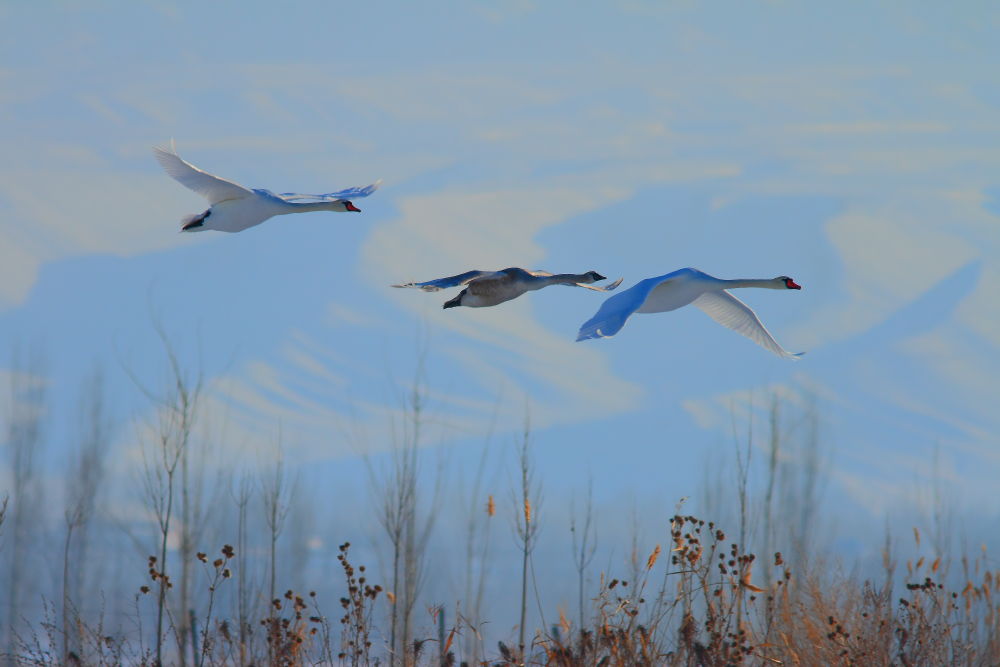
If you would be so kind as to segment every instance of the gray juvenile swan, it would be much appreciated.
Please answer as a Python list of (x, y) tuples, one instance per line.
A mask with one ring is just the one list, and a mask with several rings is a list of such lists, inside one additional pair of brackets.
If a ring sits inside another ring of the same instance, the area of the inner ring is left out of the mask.
[(450, 287), (466, 285), (465, 289), (456, 297), (444, 303), (443, 308), (449, 308), (458, 306), (475, 307), (483, 307), (494, 306), (513, 299), (529, 291), (537, 290), (552, 285), (566, 285), (582, 287), (596, 291), (607, 292), (614, 290), (621, 282), (621, 278), (607, 286), (593, 286), (588, 283), (607, 279), (595, 271), (591, 271), (581, 274), (553, 274), (543, 271), (527, 271), (520, 268), (513, 267), (497, 271), (487, 271), (475, 270), (449, 277), (418, 283), (409, 283), (391, 286), (399, 288), (418, 288), (425, 291), (431, 292)]
[(381, 181), (362, 187), (349, 188), (338, 192), (314, 195), (291, 193), (277, 194), (265, 189), (250, 189), (228, 180), (209, 174), (180, 158), (171, 140), (170, 146), (154, 147), (155, 157), (167, 174), (186, 187), (205, 197), (212, 206), (201, 214), (186, 216), (182, 221), (182, 232), (191, 232), (213, 230), (228, 232), (238, 232), (259, 224), (276, 215), (314, 211), (361, 212), (350, 200), (368, 196), (377, 189)]
[(785, 351), (763, 325), (753, 310), (726, 290), (734, 288), (802, 289), (791, 277), (781, 276), (771, 279), (745, 279), (729, 280), (716, 278), (694, 268), (685, 268), (663, 275), (643, 280), (632, 287), (607, 299), (593, 317), (581, 326), (576, 341), (613, 336), (620, 331), (632, 313), (654, 313), (674, 310), (689, 304), (696, 306), (718, 323), (739, 333), (782, 358), (797, 359), (802, 355)]

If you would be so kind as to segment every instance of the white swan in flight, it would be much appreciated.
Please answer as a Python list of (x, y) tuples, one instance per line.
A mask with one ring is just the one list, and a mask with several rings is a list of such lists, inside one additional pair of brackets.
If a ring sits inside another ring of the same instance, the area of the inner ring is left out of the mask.
[(643, 280), (632, 287), (607, 299), (593, 317), (581, 326), (577, 341), (612, 336), (618, 333), (633, 313), (651, 313), (671, 311), (689, 304), (696, 306), (717, 322), (749, 338), (766, 349), (784, 358), (797, 359), (802, 355), (785, 351), (763, 325), (753, 310), (726, 290), (733, 288), (755, 287), (773, 289), (802, 289), (791, 277), (781, 276), (771, 279), (742, 279), (732, 280), (718, 279), (694, 268), (685, 268), (664, 275)]
[(607, 279), (594, 270), (581, 274), (553, 274), (543, 271), (527, 271), (520, 268), (513, 267), (497, 271), (487, 271), (475, 270), (457, 275), (419, 283), (409, 283), (391, 286), (399, 288), (417, 288), (430, 292), (445, 288), (463, 285), (467, 286), (459, 295), (444, 303), (443, 308), (449, 308), (458, 306), (475, 307), (484, 307), (493, 306), (513, 299), (529, 291), (537, 290), (552, 285), (568, 285), (582, 287), (596, 291), (607, 292), (614, 290), (621, 282), (621, 278), (607, 286), (593, 286), (589, 283)]
[(368, 196), (377, 189), (381, 181), (362, 187), (351, 188), (331, 193), (314, 195), (291, 193), (277, 194), (265, 189), (250, 189), (203, 171), (182, 159), (176, 151), (172, 140), (170, 146), (154, 147), (154, 155), (167, 174), (188, 188), (208, 199), (211, 205), (209, 209), (200, 214), (186, 216), (182, 221), (181, 231), (188, 232), (211, 230), (230, 232), (238, 232), (259, 224), (276, 215), (314, 211), (361, 211), (349, 200)]

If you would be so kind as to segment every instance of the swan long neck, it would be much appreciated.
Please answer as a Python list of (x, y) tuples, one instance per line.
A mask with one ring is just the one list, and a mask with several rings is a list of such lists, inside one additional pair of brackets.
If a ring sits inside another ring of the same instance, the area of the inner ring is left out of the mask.
[(285, 214), (302, 212), (319, 211), (344, 211), (345, 209), (343, 202), (337, 201), (332, 201), (328, 202), (286, 202), (281, 213)]
[(784, 284), (771, 279), (718, 279), (718, 283), (720, 283), (723, 289), (740, 288), (759, 288), (780, 289), (784, 289)]
[(566, 285), (573, 285), (580, 282), (587, 283), (593, 282), (588, 274), (555, 274), (551, 276), (539, 276), (535, 278), (540, 287), (559, 284)]

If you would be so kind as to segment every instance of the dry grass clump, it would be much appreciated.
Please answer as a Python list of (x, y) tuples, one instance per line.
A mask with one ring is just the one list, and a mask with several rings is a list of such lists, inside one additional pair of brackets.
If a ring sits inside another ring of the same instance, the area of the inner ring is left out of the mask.
[(772, 585), (766, 590), (753, 583), (754, 554), (746, 553), (717, 526), (692, 516), (674, 516), (671, 522), (672, 552), (657, 595), (645, 594), (660, 552), (654, 549), (638, 582), (629, 588), (628, 582), (613, 579), (603, 585), (596, 600), (594, 626), (571, 631), (566, 620), (539, 644), (541, 652), (531, 664), (564, 667), (604, 666), (611, 667), (667, 665), (839, 665), (848, 666), (987, 665), (1000, 664), (1000, 589), (999, 573), (984, 569), (985, 557), (963, 567), (969, 577), (961, 590), (949, 590), (944, 582), (942, 558), (909, 564), (900, 596), (894, 595), (894, 570), (889, 554), (885, 554), (885, 577), (879, 585), (836, 573), (820, 565), (795, 576), (780, 552), (773, 555)]
[[(588, 625), (576, 628), (562, 611), (554, 628), (526, 633), (535, 638), (523, 649), (512, 641), (499, 643), (493, 655), (467, 661), (453, 651), (455, 637), (476, 630), (459, 620), (449, 631), (444, 624), (444, 607), (436, 607), (437, 640), (416, 640), (406, 655), (395, 655), (377, 619), (391, 617), (381, 600), (393, 603), (391, 595), (369, 582), (366, 567), (349, 562), (350, 543), (339, 545), (337, 557), (345, 587), (337, 636), (313, 592), (301, 596), (290, 589), (259, 611), (253, 627), (239, 633), (233, 601), (222, 593), (234, 580), (235, 550), (226, 544), (214, 560), (199, 552), (195, 558), (205, 568), (203, 604), (192, 618), (189, 642), (164, 641), (164, 664), (207, 665), (401, 665), (445, 665), (581, 667), (780, 665), (896, 666), (1000, 664), (1000, 574), (988, 568), (986, 554), (952, 563), (942, 556), (911, 560), (897, 576), (895, 561), (887, 548), (878, 582), (844, 574), (816, 558), (796, 572), (779, 552), (762, 561), (729, 538), (720, 526), (693, 516), (677, 514), (670, 519), (669, 543), (655, 546), (643, 560), (638, 555), (629, 581), (602, 574), (596, 595), (590, 600)], [(156, 665), (155, 638), (142, 620), (152, 618), (157, 595), (145, 584), (136, 598), (134, 630), (130, 633), (86, 626), (77, 617), (78, 648), (63, 657), (58, 649), (63, 643), (54, 605), (47, 605), (47, 618), (29, 638), (19, 638), (16, 665)], [(146, 565), (153, 586), (170, 589), (168, 575), (158, 569), (158, 560), (151, 556)], [(184, 645), (191, 650), (182, 660), (177, 647)], [(516, 627), (510, 638), (517, 642), (522, 630)], [(170, 617), (169, 633), (179, 626)]]
[(675, 515), (671, 521), (671, 555), (662, 577), (659, 591), (648, 597), (647, 591), (661, 552), (658, 544), (650, 554), (637, 582), (614, 579), (602, 584), (596, 603), (596, 620), (593, 628), (578, 630), (573, 641), (562, 641), (559, 636), (549, 637), (542, 645), (546, 658), (539, 664), (564, 666), (589, 665), (616, 666), (635, 665), (740, 664), (760, 651), (750, 625), (752, 610), (763, 590), (751, 582), (754, 555), (743, 553), (737, 544), (727, 542), (725, 533), (713, 524), (691, 516)]
[[(263, 665), (282, 666), (349, 664), (355, 667), (379, 663), (371, 658), (373, 643), (371, 639), (373, 606), (383, 587), (367, 583), (365, 566), (354, 567), (348, 560), (349, 542), (339, 546), (338, 560), (342, 567), (348, 594), (339, 601), (345, 612), (339, 620), (341, 627), (339, 644), (333, 636), (330, 620), (321, 612), (315, 591), (304, 596), (289, 590), (271, 601), (263, 616), (240, 632), (235, 607), (220, 614), (218, 595), (223, 584), (233, 579), (234, 548), (227, 544), (220, 550), (221, 556), (211, 560), (205, 552), (197, 552), (194, 559), (204, 566), (206, 584), (203, 606), (190, 614), (191, 641), (182, 643), (177, 636), (179, 626), (167, 606), (168, 629), (165, 637), (157, 638), (142, 622), (156, 611), (144, 608), (143, 599), (154, 605), (157, 597), (152, 586), (142, 584), (135, 597), (132, 631), (106, 629), (103, 611), (95, 625), (85, 624), (73, 608), (74, 634), (80, 637), (79, 648), (62, 655), (64, 633), (53, 604), (44, 601), (44, 619), (26, 634), (16, 636), (14, 653), (0, 655), (2, 664), (49, 666), (62, 665), (105, 666), (128, 664), (142, 667), (162, 665), (224, 666), (233, 665)], [(146, 562), (147, 574), (154, 586), (172, 589), (169, 576), (159, 569), (157, 556), (149, 556)], [(156, 647), (158, 641), (165, 647), (158, 662)], [(182, 655), (177, 647), (188, 645), (189, 652)]]
[(997, 571), (985, 569), (985, 553), (973, 565), (963, 558), (964, 587), (949, 590), (944, 561), (940, 556), (931, 561), (923, 557), (907, 563), (906, 574), (898, 597), (893, 586), (893, 563), (887, 552), (884, 559), (885, 578), (880, 586), (846, 577), (826, 581), (815, 573), (809, 575), (796, 596), (784, 595), (777, 608), (778, 619), (774, 654), (787, 664), (874, 665), (1000, 665), (1000, 608), (995, 598), (1000, 588)]

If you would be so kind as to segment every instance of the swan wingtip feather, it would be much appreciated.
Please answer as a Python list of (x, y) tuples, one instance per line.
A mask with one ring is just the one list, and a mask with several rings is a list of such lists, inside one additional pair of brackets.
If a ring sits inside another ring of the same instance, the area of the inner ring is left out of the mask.
[(165, 143), (153, 145), (152, 148), (154, 154), (158, 156), (162, 154), (172, 155), (176, 156), (177, 155), (175, 143), (173, 137)]
[(578, 333), (576, 340), (578, 342), (585, 340), (609, 337), (602, 332), (600, 328), (588, 330), (581, 329)]

